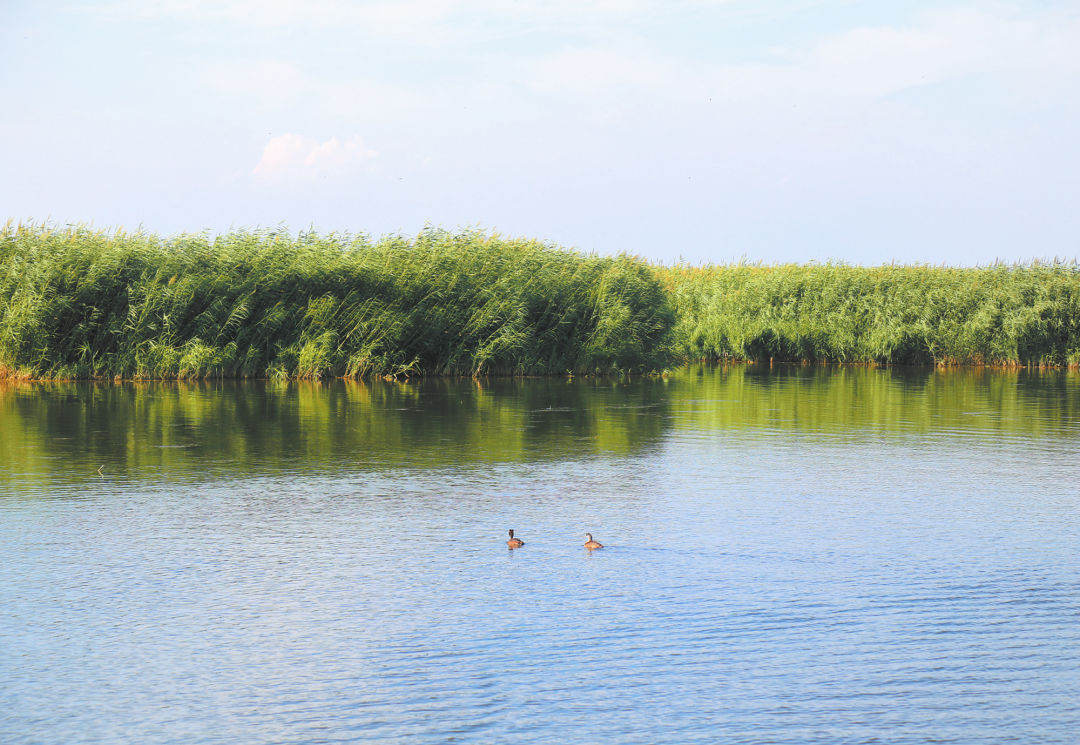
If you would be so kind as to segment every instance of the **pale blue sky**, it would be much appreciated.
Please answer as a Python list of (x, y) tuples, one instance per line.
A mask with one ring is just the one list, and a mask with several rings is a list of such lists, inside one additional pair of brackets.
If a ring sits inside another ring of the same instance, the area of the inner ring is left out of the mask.
[(625, 251), (658, 260), (725, 261), (744, 256), (769, 262), (838, 259), (868, 265), (891, 261), (966, 264), (1080, 254), (1080, 6), (1075, 2), (860, 2), (856, 0), (550, 0), (93, 0), (86, 2), (6, 0), (0, 10), (0, 217), (145, 228), (164, 234), (286, 224), (292, 229), (415, 234), (427, 221), (450, 229), (470, 225), (605, 253)]

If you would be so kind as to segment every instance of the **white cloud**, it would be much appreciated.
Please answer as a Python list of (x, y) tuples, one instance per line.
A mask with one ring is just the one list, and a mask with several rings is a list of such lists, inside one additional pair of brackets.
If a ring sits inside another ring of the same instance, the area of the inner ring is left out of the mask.
[(318, 84), (301, 73), (294, 64), (278, 59), (242, 59), (227, 63), (206, 65), (198, 75), (199, 80), (213, 89), (230, 97), (247, 96), (269, 102), (286, 100), (311, 89)]
[(366, 119), (393, 119), (414, 114), (431, 103), (421, 91), (395, 85), (384, 84), (368, 78), (351, 78), (335, 80), (307, 75), (291, 62), (279, 59), (244, 59), (204, 66), (198, 77), (202, 83), (231, 99), (247, 99), (269, 108), (291, 106), (302, 100), (305, 106), (333, 116), (362, 117)]
[(1080, 69), (1080, 23), (1076, 19), (1045, 17), (1041, 21), (1008, 19), (970, 10), (930, 14), (918, 28), (859, 28), (823, 41), (801, 60), (802, 65), (808, 72), (829, 80), (829, 86), (854, 94), (883, 95), (911, 87), (930, 84), (969, 74), (1027, 72), (1078, 74)]
[(342, 174), (362, 165), (378, 156), (375, 150), (365, 148), (359, 137), (353, 137), (341, 142), (335, 137), (321, 143), (315, 139), (297, 134), (290, 133), (272, 138), (264, 147), (262, 158), (252, 171), (253, 175), (265, 180), (284, 179), (307, 181), (320, 176)]
[(651, 86), (663, 83), (668, 78), (679, 75), (678, 66), (671, 61), (641, 52), (617, 49), (571, 49), (546, 57), (533, 65), (529, 79), (529, 86), (542, 91), (555, 91), (562, 90), (591, 93), (615, 87), (630, 86)]
[[(197, 23), (226, 21), (255, 28), (348, 27), (359, 33), (405, 41), (411, 44), (436, 45), (499, 32), (510, 27), (535, 26), (539, 24), (558, 24), (566, 31), (566, 25), (585, 24), (596, 26), (654, 8), (669, 6), (676, 0), (660, 3), (652, 0), (121, 0), (120, 5), (128, 13), (135, 12), (145, 16), (168, 16)], [(703, 0), (683, 0), (682, 5), (698, 6)]]
[[(644, 0), (624, 6), (613, 0), (518, 0), (412, 0), (352, 2), (345, 0), (264, 0), (153, 0), (148, 6), (153, 12), (185, 15), (194, 21), (221, 18), (253, 25), (297, 26), (334, 23), (372, 39), (398, 39), (406, 48), (497, 32), (517, 24), (518, 30), (560, 19), (574, 32), (574, 46), (511, 49), (466, 45), (469, 51), (437, 67), (438, 71), (459, 70), (453, 77), (404, 74), (368, 60), (360, 70), (345, 62), (334, 77), (310, 75), (306, 65), (280, 59), (242, 59), (204, 67), (201, 81), (224, 94), (256, 100), (272, 108), (301, 102), (324, 116), (365, 126), (369, 122), (414, 120), (428, 111), (453, 109), (457, 99), (502, 97), (511, 106), (516, 93), (610, 96), (612, 108), (626, 112), (648, 100), (654, 107), (678, 100), (718, 99), (742, 106), (771, 110), (780, 102), (825, 108), (838, 100), (881, 97), (905, 89), (981, 73), (1021, 73), (1045, 86), (1048, 78), (1080, 75), (1080, 17), (1058, 13), (992, 14), (972, 9), (925, 14), (910, 26), (862, 27), (818, 39), (799, 48), (777, 51), (777, 64), (725, 64), (719, 52), (710, 59), (694, 58), (657, 40), (647, 40), (615, 22), (605, 29), (602, 19), (616, 20), (657, 5)], [(636, 86), (646, 97), (619, 98), (621, 93)], [(684, 0), (679, 6), (701, 6), (705, 0)]]
[(752, 108), (772, 109), (775, 102), (825, 108), (838, 101), (883, 97), (899, 91), (976, 74), (1016, 74), (1036, 82), (1080, 75), (1080, 17), (1045, 14), (1039, 17), (1014, 18), (970, 10), (923, 15), (917, 24), (905, 27), (862, 27), (816, 40), (802, 49), (775, 50), (777, 63), (728, 64), (691, 59), (630, 38), (613, 38), (604, 47), (568, 49), (522, 61), (526, 87), (545, 92), (587, 93), (619, 100), (626, 87), (635, 87), (668, 101), (710, 99)]

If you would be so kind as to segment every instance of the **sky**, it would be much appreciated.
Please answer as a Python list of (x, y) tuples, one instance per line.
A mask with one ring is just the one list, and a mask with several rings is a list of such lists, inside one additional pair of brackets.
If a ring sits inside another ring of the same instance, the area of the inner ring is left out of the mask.
[(607, 254), (624, 252), (667, 263), (779, 262), (924, 263), (965, 266), (1080, 255), (1080, 3), (1059, 2), (780, 0), (1, 0), (0, 16), (0, 219), (145, 230), (163, 235), (264, 228), (413, 235), (430, 225), (452, 230), (474, 228)]

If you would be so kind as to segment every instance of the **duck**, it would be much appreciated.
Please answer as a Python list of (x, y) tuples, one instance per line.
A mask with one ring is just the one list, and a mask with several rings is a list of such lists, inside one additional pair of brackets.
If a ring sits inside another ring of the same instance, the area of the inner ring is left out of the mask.
[(510, 528), (509, 533), (509, 539), (506, 544), (512, 549), (521, 547), (525, 545), (522, 540), (514, 537), (514, 530)]
[(591, 533), (586, 533), (585, 536), (587, 540), (584, 547), (590, 550), (602, 548), (603, 546), (602, 544), (594, 540)]

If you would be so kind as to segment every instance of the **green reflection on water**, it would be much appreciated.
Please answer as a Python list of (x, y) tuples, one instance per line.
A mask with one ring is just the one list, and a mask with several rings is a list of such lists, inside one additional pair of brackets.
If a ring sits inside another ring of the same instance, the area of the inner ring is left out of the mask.
[(237, 381), (190, 383), (41, 383), (0, 386), (0, 457), (4, 464), (0, 479), (45, 482), (64, 473), (94, 473), (104, 463), (103, 473), (114, 475), (183, 475), (205, 471), (235, 475), (292, 470), (439, 467), (457, 465), (576, 458), (600, 453), (633, 454), (659, 438), (667, 426), (663, 415), (670, 383), (662, 379), (573, 379), (424, 380), (407, 383), (376, 381), (289, 382)]
[(783, 365), (774, 367), (753, 364), (724, 367), (699, 366), (683, 372), (682, 381), (696, 380), (696, 386), (681, 385), (683, 407), (693, 412), (693, 425), (699, 428), (760, 428), (796, 430), (806, 433), (869, 430), (881, 433), (948, 432), (957, 431), (1038, 438), (1057, 434), (1076, 426), (1080, 413), (1080, 375), (1060, 370), (1005, 370), (986, 368), (875, 367), (824, 365)]
[(347, 474), (376, 469), (420, 469), (571, 460), (599, 456), (635, 457), (648, 454), (674, 433), (715, 431), (751, 437), (763, 430), (811, 435), (873, 433), (876, 438), (917, 433), (961, 433), (965, 436), (1051, 438), (1067, 432), (1075, 436), (1080, 413), (1080, 375), (1062, 371), (856, 367), (832, 366), (703, 365), (684, 369), (667, 378), (426, 379), (413, 382), (351, 381), (273, 383), (264, 381), (112, 383), (5, 383), (0, 388), (0, 486), (7, 493), (33, 493), (103, 477), (155, 480), (250, 477), (286, 472)]

